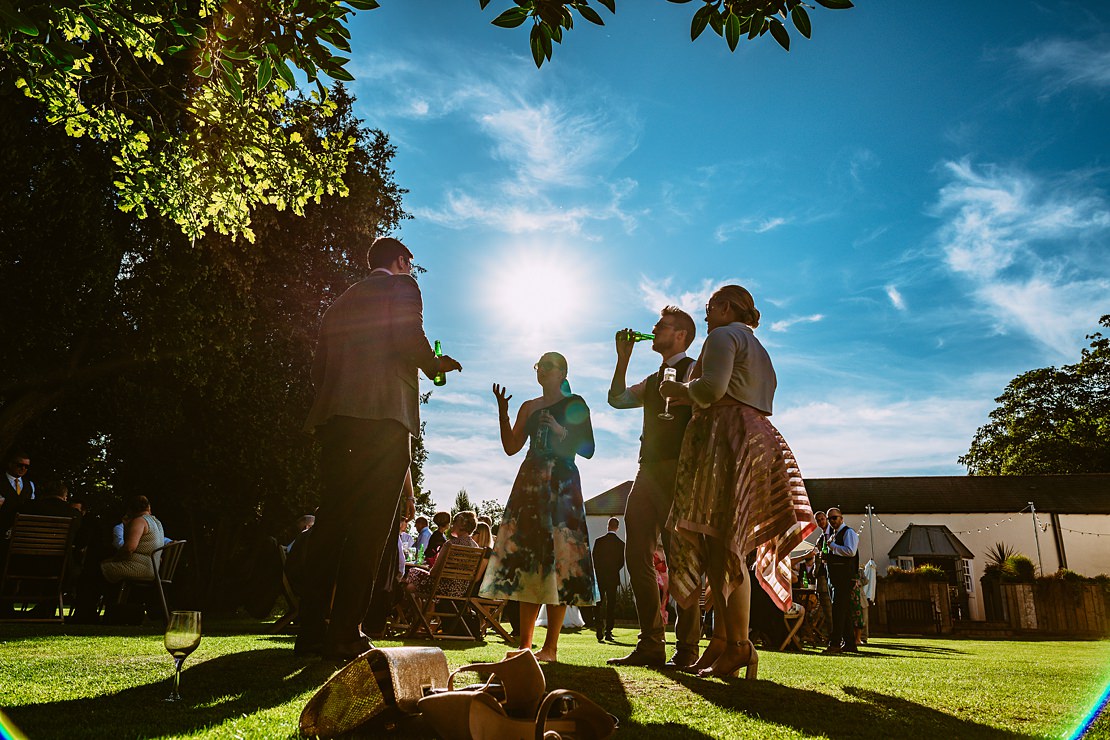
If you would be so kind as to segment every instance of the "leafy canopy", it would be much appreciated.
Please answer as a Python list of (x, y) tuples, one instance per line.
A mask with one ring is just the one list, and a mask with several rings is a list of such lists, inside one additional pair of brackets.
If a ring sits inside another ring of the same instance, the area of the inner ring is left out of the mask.
[[(1012, 380), (1002, 395), (995, 399), (999, 405), (990, 415), (990, 421), (978, 430), (967, 454), (958, 459), (974, 475), (1015, 475), (1103, 473), (1110, 472), (1110, 339), (1097, 332), (1088, 336), (1090, 347), (1084, 349), (1078, 364), (1031, 370)], [(1110, 314), (1099, 319), (1101, 326), (1110, 328)]]

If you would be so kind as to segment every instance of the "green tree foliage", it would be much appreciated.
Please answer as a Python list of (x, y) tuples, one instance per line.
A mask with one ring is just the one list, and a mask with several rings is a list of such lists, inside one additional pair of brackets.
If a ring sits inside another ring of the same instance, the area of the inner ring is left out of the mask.
[(504, 514), (504, 505), (495, 500), (487, 499), (478, 504), (477, 512), (480, 516), (483, 515), (489, 516), (494, 525), (500, 524)]
[[(978, 430), (967, 454), (958, 459), (974, 475), (1015, 475), (1103, 473), (1110, 472), (1110, 340), (1097, 332), (1087, 337), (1091, 341), (1077, 364), (1031, 370), (1015, 378), (996, 401), (999, 405), (990, 415), (990, 421)], [(1100, 325), (1110, 329), (1110, 314), (1100, 318)]]
[[(807, 10), (815, 7), (799, 0), (697, 0), (701, 4), (691, 19), (690, 37), (693, 42), (709, 27), (725, 41), (731, 51), (735, 51), (742, 37), (751, 40), (769, 33), (781, 47), (789, 52), (790, 36), (785, 23), (788, 18), (797, 31), (807, 39), (811, 36), (811, 22)], [(561, 43), (564, 32), (574, 27), (575, 14), (594, 25), (604, 25), (604, 20), (588, 0), (513, 0), (513, 5), (493, 19), (493, 25), (504, 28), (518, 28), (529, 19), (533, 21), (529, 35), (529, 45), (537, 68), (552, 58), (553, 43)], [(853, 7), (851, 0), (815, 0), (819, 5), (831, 9), (845, 9)], [(616, 13), (616, 0), (596, 0), (611, 13)], [(674, 3), (685, 4), (696, 0), (669, 0)], [(492, 0), (480, 0), (481, 7), (485, 9)]]
[(451, 510), (452, 518), (461, 511), (475, 511), (475, 508), (471, 501), (467, 489), (463, 488), (457, 492), (455, 500)]
[(172, 536), (190, 538), (206, 556), (229, 555), (244, 522), (260, 521), (260, 531), (283, 532), (296, 516), (310, 511), (320, 496), (312, 440), (301, 431), (313, 393), (308, 377), (321, 315), (330, 303), (365, 272), (365, 249), (375, 236), (391, 231), (405, 215), (390, 163), (394, 150), (384, 134), (362, 128), (352, 114), (353, 100), (340, 85), (329, 95), (337, 107), (333, 116), (307, 115), (300, 131), (306, 142), (339, 134), (357, 141), (343, 170), (349, 198), (326, 197), (306, 207), (304, 217), (270, 210), (257, 216), (255, 229), (266, 250), (217, 235), (198, 240), (192, 248), (174, 223), (155, 217), (138, 222), (116, 209), (109, 148), (102, 141), (67, 137), (60, 128), (40, 125), (44, 114), (38, 103), (16, 95), (0, 111), (0, 206), (7, 215), (0, 223), (0, 270), (18, 290), (0, 291), (0, 338), (7, 360), (0, 369), (0, 436), (31, 448), (38, 475), (51, 471), (76, 481), (74, 488), (102, 500), (139, 493), (149, 495)]
[[(145, 216), (150, 209), (175, 222), (189, 237), (198, 238), (208, 230), (254, 238), (250, 213), (259, 206), (268, 205), (302, 214), (307, 204), (328, 195), (347, 194), (342, 169), (355, 142), (339, 130), (329, 136), (305, 138), (298, 130), (315, 118), (336, 113), (320, 78), (352, 80), (339, 53), (350, 51), (346, 24), (353, 10), (377, 8), (375, 0), (97, 0), (0, 1), (0, 71), (4, 85), (12, 85), (43, 105), (45, 121), (63, 126), (72, 137), (86, 136), (109, 144), (117, 169), (120, 208)], [(286, 95), (297, 86), (294, 68), (318, 86), (310, 105), (286, 106)]]

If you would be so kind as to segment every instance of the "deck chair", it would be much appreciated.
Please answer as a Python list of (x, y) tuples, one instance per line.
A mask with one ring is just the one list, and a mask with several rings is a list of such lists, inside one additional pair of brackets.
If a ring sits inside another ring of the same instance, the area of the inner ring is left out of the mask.
[(180, 559), (184, 551), (186, 540), (176, 540), (156, 549), (149, 554), (156, 577), (151, 579), (143, 578), (124, 578), (118, 600), (119, 605), (127, 602), (132, 586), (155, 586), (159, 595), (165, 623), (169, 623), (170, 615), (165, 594), (165, 586), (172, 584)]
[(17, 515), (12, 529), (8, 552), (0, 585), (0, 601), (28, 603), (57, 602), (57, 611), (51, 610), (51, 616), (20, 621), (63, 622), (63, 585), (68, 557), (74, 535), (73, 518), (30, 515), (21, 513)]
[(485, 556), (485, 549), (449, 544), (443, 546), (437, 556), (430, 577), (430, 588), (416, 592), (407, 592), (405, 598), (414, 616), (405, 637), (426, 636), (432, 639), (455, 639), (474, 640), (478, 639), (468, 622), (470, 599), (477, 572)]
[(475, 578), (468, 604), (479, 620), (479, 630), (480, 636), (484, 637), (487, 628), (491, 628), (497, 632), (507, 644), (517, 645), (509, 632), (505, 630), (502, 624), (502, 614), (507, 602), (503, 600), (482, 597), (477, 593), (493, 550), (487, 548), (481, 562)]

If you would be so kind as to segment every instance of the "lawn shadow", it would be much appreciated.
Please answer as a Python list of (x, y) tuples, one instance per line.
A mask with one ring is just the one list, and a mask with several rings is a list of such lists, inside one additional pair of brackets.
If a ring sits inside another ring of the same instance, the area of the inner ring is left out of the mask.
[(116, 693), (78, 699), (70, 699), (6, 708), (7, 713), (29, 737), (63, 737), (80, 727), (82, 737), (154, 737), (188, 734), (237, 718), (284, 704), (296, 696), (322, 685), (335, 669), (335, 664), (322, 661), (304, 662), (287, 649), (267, 648), (220, 656), (186, 667), (181, 676), (181, 690), (184, 700), (174, 704), (163, 702), (169, 690), (173, 664), (167, 655), (166, 670), (149, 683), (125, 689)]
[(861, 648), (861, 650), (889, 650), (934, 655), (969, 655), (967, 651), (949, 647), (945, 647), (908, 643), (884, 642), (869, 643)]
[(767, 681), (748, 681), (739, 678), (719, 680), (698, 678), (689, 674), (670, 672), (672, 679), (717, 707), (735, 711), (760, 720), (786, 726), (808, 735), (827, 737), (831, 740), (884, 737), (936, 737), (1004, 739), (1029, 737), (1024, 735), (959, 718), (927, 706), (896, 697), (848, 686), (842, 690), (860, 701), (846, 701), (819, 691), (800, 689)]

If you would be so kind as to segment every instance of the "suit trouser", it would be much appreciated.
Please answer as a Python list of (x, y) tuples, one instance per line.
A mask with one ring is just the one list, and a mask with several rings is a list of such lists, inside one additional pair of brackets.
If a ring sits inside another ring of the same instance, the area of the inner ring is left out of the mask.
[[(653, 654), (665, 652), (665, 629), (662, 618), (660, 595), (653, 558), (658, 539), (661, 534), (665, 554), (670, 550), (670, 534), (665, 527), (674, 500), (677, 469), (677, 460), (650, 463), (641, 463), (626, 503), (625, 520), (627, 535), (625, 558), (636, 606), (640, 630), (636, 650)], [(676, 623), (676, 643), (679, 652), (695, 655), (699, 652), (700, 624), (700, 608), (696, 603), (687, 609), (679, 608)]]
[(815, 578), (815, 586), (817, 591), (823, 617), (825, 637), (832, 635), (833, 623), (832, 598), (826, 567), (822, 564), (818, 568)]
[(851, 592), (854, 587), (854, 577), (851, 569), (839, 569), (835, 567), (828, 567), (829, 581), (832, 591), (833, 624), (830, 633), (829, 644), (834, 647), (842, 645), (849, 648), (855, 645), (854, 629), (851, 618)]
[(596, 633), (599, 638), (607, 634), (611, 635), (615, 624), (615, 612), (619, 580), (598, 582), (600, 600), (597, 605), (595, 615), (595, 627)]
[[(387, 546), (396, 549), (396, 541), (390, 539), (406, 473), (411, 461), (409, 432), (400, 422), (393, 420), (373, 420), (335, 417), (317, 431), (322, 445), (321, 460), (322, 495), (313, 530), (306, 568), (307, 578), (301, 604), (302, 638), (309, 642), (323, 640), (338, 645), (357, 640), (360, 634), (359, 626), (367, 613), (380, 563)], [(325, 628), (333, 585), (329, 626)]]

